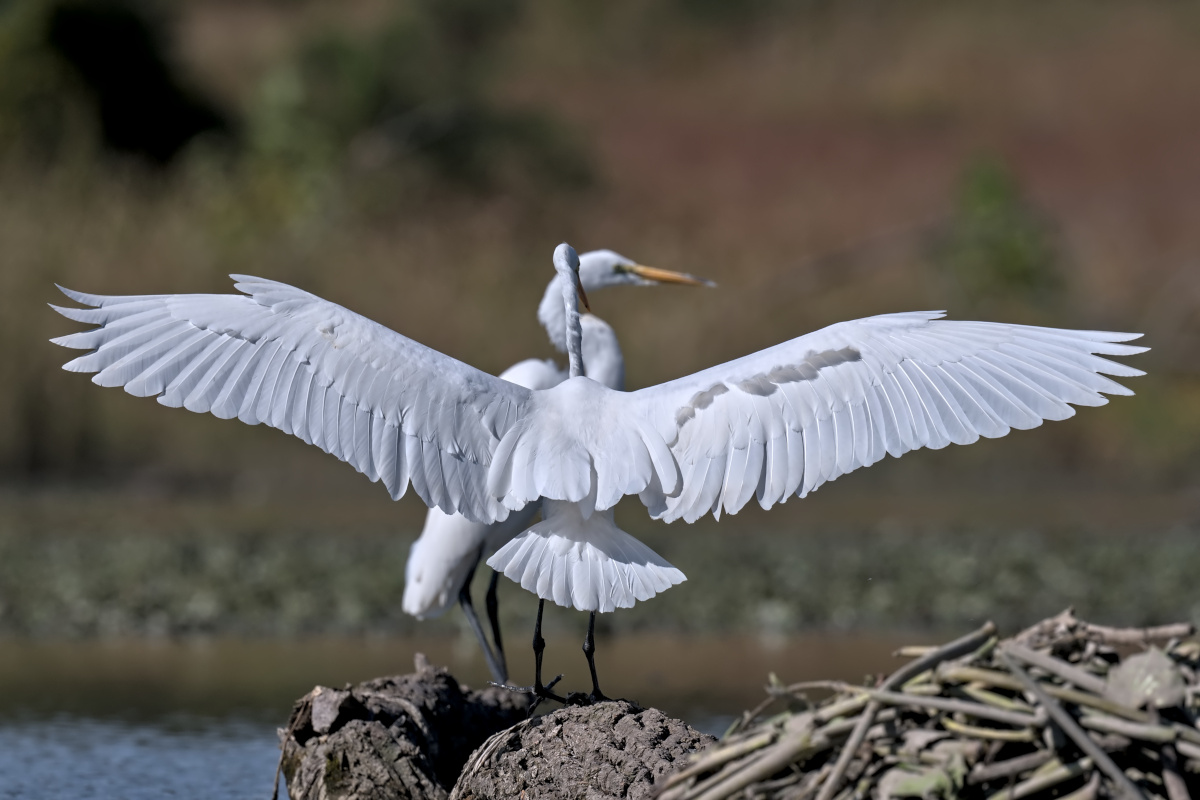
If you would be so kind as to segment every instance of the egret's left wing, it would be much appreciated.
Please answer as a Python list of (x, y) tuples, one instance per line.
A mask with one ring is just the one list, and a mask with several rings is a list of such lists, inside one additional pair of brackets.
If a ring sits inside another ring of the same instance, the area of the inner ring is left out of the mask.
[(1126, 395), (1133, 393), (1103, 375), (1136, 376), (1143, 372), (1100, 356), (1124, 356), (1143, 352), (1146, 348), (1122, 344), (1139, 334), (1067, 330), (997, 323), (941, 320), (939, 312), (909, 312), (843, 322), (737, 360), (677, 380), (621, 396), (618, 401), (627, 412), (648, 416), (677, 461), (682, 483), (664, 494), (642, 496), (656, 517), (693, 521), (708, 512), (737, 513), (754, 494), (765, 509), (795, 493), (801, 496), (850, 471), (921, 447), (940, 448), (952, 443), (964, 444), (1072, 416), (1071, 404), (1097, 406), (1108, 402), (1102, 393)]
[(410, 482), (426, 504), (484, 523), (507, 517), (507, 509), (486, 494), (486, 473), (498, 442), (527, 410), (530, 392), (427, 347), (347, 309), (285, 284), (247, 276), (233, 276), (242, 295), (179, 295), (103, 296), (63, 290), (68, 296), (92, 309), (54, 308), (66, 317), (100, 327), (52, 340), (66, 347), (93, 350), (65, 365), (67, 370), (96, 373), (92, 381), (102, 386), (121, 386), (135, 396), (157, 396), (161, 404), (255, 424), (262, 422), (305, 440), (342, 459), (374, 481), (382, 480), (394, 499), (403, 495)]

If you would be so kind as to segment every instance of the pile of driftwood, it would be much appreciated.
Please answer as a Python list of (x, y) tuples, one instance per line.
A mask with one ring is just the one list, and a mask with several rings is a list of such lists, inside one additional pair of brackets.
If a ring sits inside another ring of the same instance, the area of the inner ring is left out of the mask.
[[(1186, 624), (1149, 629), (1116, 629), (1086, 624), (1067, 611), (1007, 640), (998, 641), (993, 624), (943, 646), (903, 648), (899, 654), (915, 659), (870, 688), (826, 681), (768, 687), (769, 699), (739, 719), (719, 743), (694, 757), (691, 764), (658, 786), (658, 800), (717, 800), (721, 798), (795, 798), (799, 800), (882, 800), (907, 797), (1012, 800), (1037, 797), (1088, 800), (1103, 797), (1200, 800), (1200, 684), (1200, 643), (1190, 639), (1194, 629)], [(820, 691), (829, 696), (813, 703), (807, 695)]]

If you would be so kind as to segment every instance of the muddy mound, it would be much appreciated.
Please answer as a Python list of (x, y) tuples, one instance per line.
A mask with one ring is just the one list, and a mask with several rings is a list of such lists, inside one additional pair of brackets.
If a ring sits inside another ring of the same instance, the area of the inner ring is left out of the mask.
[(667, 716), (656, 709), (644, 709), (625, 701), (612, 701), (584, 707), (565, 707), (544, 716), (528, 720), (493, 736), (471, 757), (451, 796), (456, 800), (478, 800), (521, 797), (538, 798), (651, 798), (662, 779), (684, 765), (688, 757), (714, 742), (715, 738)]

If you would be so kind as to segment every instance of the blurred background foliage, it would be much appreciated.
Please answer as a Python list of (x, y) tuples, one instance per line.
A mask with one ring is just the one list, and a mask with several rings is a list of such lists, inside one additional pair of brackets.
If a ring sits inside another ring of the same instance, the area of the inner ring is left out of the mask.
[(1016, 178), (1003, 162), (990, 158), (978, 160), (967, 167), (961, 180), (951, 217), (933, 254), (935, 263), (943, 269), (950, 282), (950, 291), (961, 295), (961, 303), (954, 304), (997, 319), (1011, 319), (1022, 314), (1022, 307), (1031, 306), (1053, 312), (1062, 308), (1064, 293), (1061, 258), (1055, 235), (1048, 221), (1023, 197)]
[[(948, 308), (953, 316), (1147, 332), (1136, 396), (1031, 433), (883, 463), (764, 516), (749, 512), (721, 522), (723, 532), (872, 529), (881, 518), (966, 536), (996, 536), (995, 502), (1012, 512), (999, 529), (1075, 533), (1103, 525), (1129, 536), (1182, 530), (1200, 515), (1200, 110), (1200, 9), (1164, 2), (915, 3), (680, 0), (347, 0), (8, 0), (0, 3), (0, 462), (6, 536), (76, 536), (87, 521), (31, 511), (101, 489), (112, 499), (97, 537), (135, 528), (149, 548), (143, 566), (174, 558), (153, 535), (192, 530), (195, 498), (265, 521), (300, 499), (363, 522), (364, 535), (415, 534), (424, 511), (414, 496), (397, 505), (335, 460), (271, 430), (249, 429), (96, 388), (58, 368), (69, 355), (45, 341), (74, 328), (43, 306), (58, 301), (53, 282), (102, 293), (228, 292), (231, 271), (291, 281), (491, 372), (550, 351), (533, 317), (556, 242), (615, 249), (642, 262), (715, 278), (718, 291), (620, 290), (591, 299), (622, 337), (631, 387), (669, 379), (842, 319), (911, 308)], [(145, 526), (120, 521), (164, 500), (177, 510)], [(40, 574), (31, 564), (2, 578), (0, 598), (29, 597), (15, 576)], [(128, 536), (80, 562), (124, 561)], [(226, 533), (272, 531), (272, 523), (225, 521)], [(848, 612), (828, 610), (787, 625), (832, 624)], [(191, 547), (224, 549), (234, 545), (205, 533)], [(1134, 511), (1110, 525), (1112, 496)], [(1162, 545), (1188, 565), (1177, 532)], [(77, 630), (11, 621), (7, 630)], [(93, 621), (103, 610), (106, 589), (89, 599)], [(280, 553), (316, 540), (279, 538)], [(775, 616), (734, 613), (722, 625)], [(1180, 614), (1200, 605), (1200, 597), (1180, 597)], [(691, 534), (675, 525), (662, 541)]]

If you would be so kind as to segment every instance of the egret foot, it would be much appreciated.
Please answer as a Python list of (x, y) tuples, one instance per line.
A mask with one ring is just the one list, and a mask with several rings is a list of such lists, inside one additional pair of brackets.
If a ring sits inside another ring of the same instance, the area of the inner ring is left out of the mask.
[(528, 687), (519, 687), (505, 686), (511, 690), (535, 695), (534, 700), (529, 709), (530, 717), (542, 700), (552, 700), (565, 704), (567, 699), (552, 692), (552, 688), (563, 678), (561, 674), (557, 676), (547, 685), (543, 685), (542, 678), (542, 667), (545, 642), (541, 634), (544, 600), (539, 600), (539, 604), (535, 627), (533, 642), (533, 648), (535, 656), (535, 679), (533, 685)]

